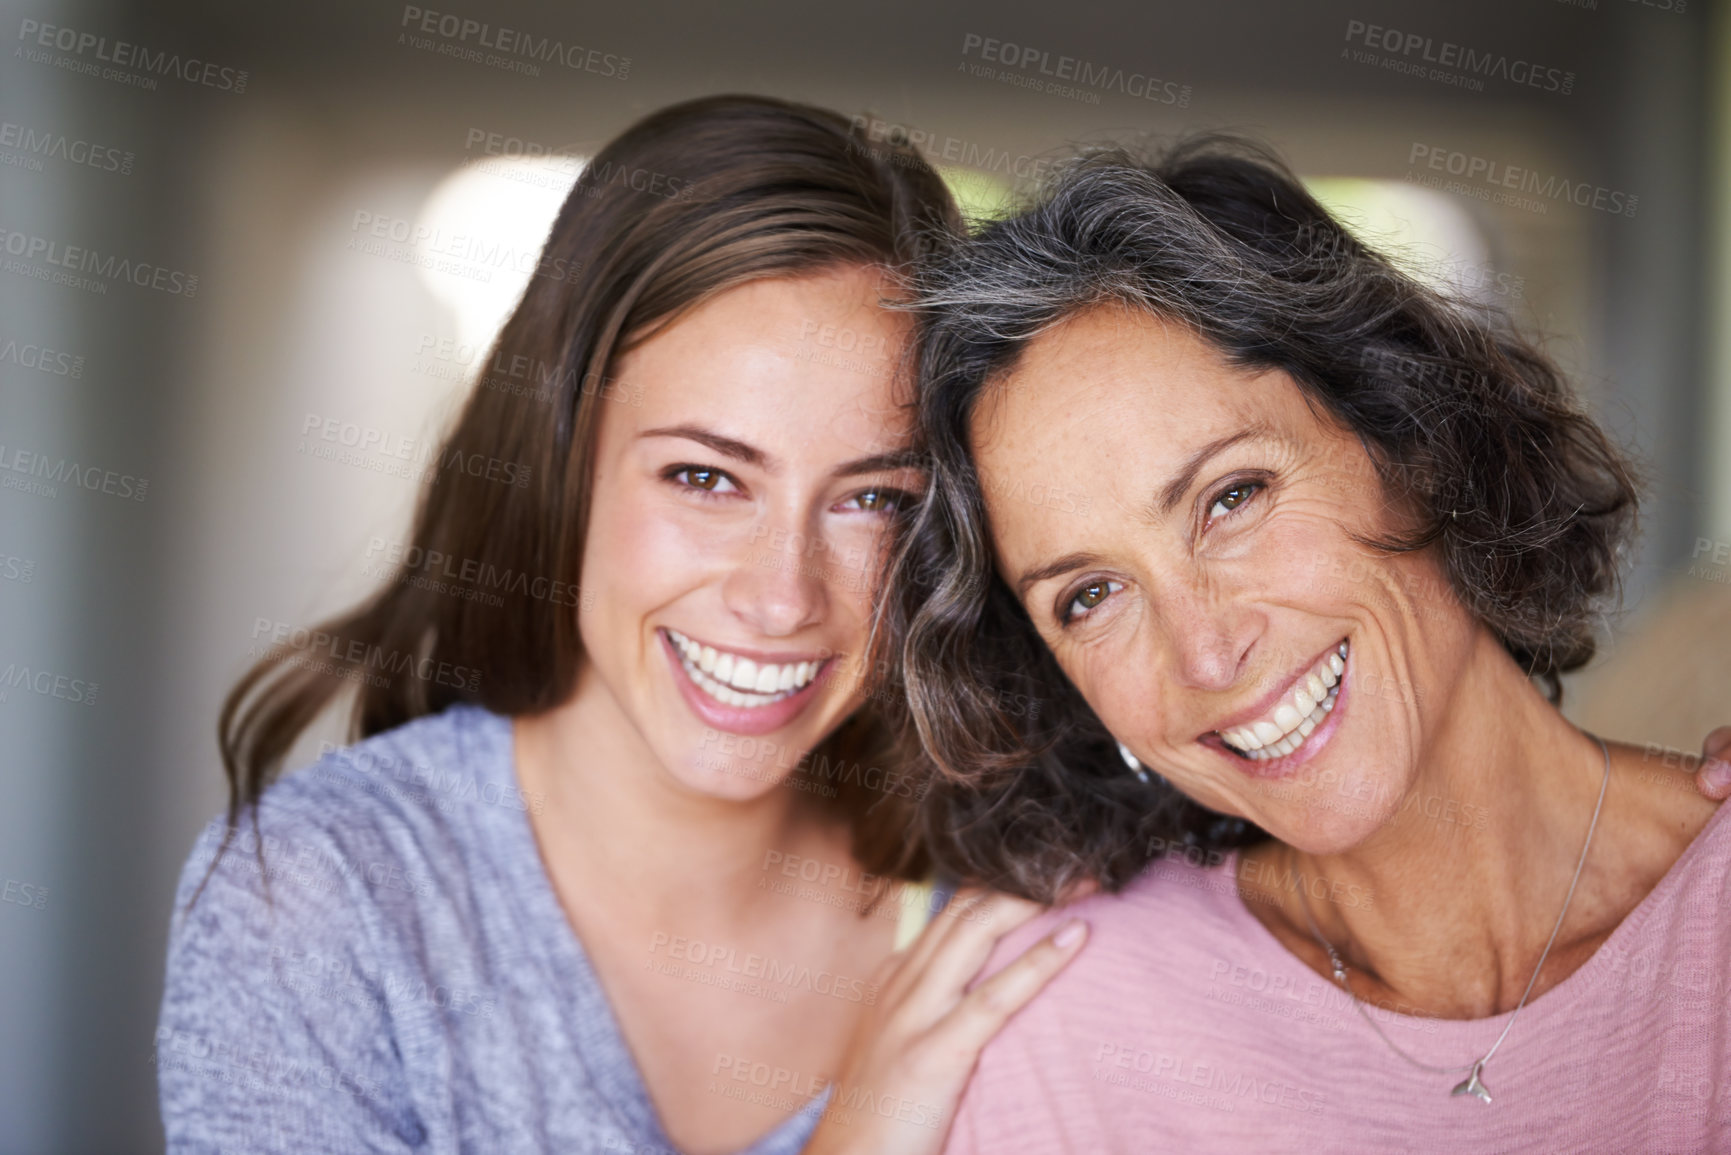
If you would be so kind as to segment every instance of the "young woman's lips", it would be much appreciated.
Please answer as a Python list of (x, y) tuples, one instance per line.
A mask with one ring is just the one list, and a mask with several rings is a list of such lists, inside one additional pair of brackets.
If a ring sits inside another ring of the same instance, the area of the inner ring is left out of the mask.
[(682, 654), (666, 629), (659, 629), (657, 633), (672, 669), (674, 680), (688, 706), (704, 724), (715, 729), (742, 735), (761, 735), (771, 733), (788, 725), (814, 701), (820, 687), (829, 680), (835, 661), (823, 660), (821, 669), (801, 688), (775, 701), (755, 706), (740, 706), (723, 703), (696, 683), (687, 668)]
[[(1226, 726), (1203, 737), (1204, 744), (1212, 746), (1241, 772), (1253, 778), (1270, 779), (1287, 777), (1321, 753), (1340, 726), (1349, 695), (1349, 680), (1345, 667), (1351, 656), (1349, 647), (1333, 686), (1327, 687), (1329, 702), (1320, 720), (1300, 734), (1296, 730), (1287, 732), (1285, 738), (1298, 738), (1297, 746), (1286, 753), (1253, 758), (1240, 753), (1224, 735), (1238, 735), (1255, 723)], [(1294, 693), (1290, 685), (1277, 699), (1277, 703), (1285, 703)], [(1297, 676), (1292, 685), (1303, 687), (1309, 673)]]

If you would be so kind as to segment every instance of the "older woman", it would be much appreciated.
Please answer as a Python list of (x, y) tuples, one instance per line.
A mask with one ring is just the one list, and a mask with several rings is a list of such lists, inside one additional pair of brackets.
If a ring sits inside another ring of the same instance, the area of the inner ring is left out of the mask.
[[(933, 497), (915, 523), (887, 636), (905, 663), (913, 723), (940, 770), (922, 821), (954, 870), (1041, 898), (1086, 875), (1122, 891), (1068, 908), (1090, 922), (1090, 948), (987, 1048), (950, 1137), (955, 1151), (1696, 1150), (1731, 1147), (1729, 821), (1682, 778), (1576, 728), (1558, 711), (1559, 676), (1586, 664), (1636, 508), (1629, 468), (1543, 355), (1494, 317), (1423, 287), (1353, 240), (1279, 164), (1241, 145), (1202, 141), (1146, 166), (1121, 153), (1086, 157), (1035, 208), (949, 255), (926, 283), (924, 430), (936, 459)], [(1005, 694), (1044, 696), (1040, 709), (1005, 713)]]

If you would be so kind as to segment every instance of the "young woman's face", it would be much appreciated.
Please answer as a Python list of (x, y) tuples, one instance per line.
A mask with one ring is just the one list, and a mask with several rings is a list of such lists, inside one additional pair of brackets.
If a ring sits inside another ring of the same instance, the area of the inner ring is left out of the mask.
[(905, 386), (894, 372), (909, 331), (906, 319), (879, 306), (887, 290), (878, 272), (848, 266), (810, 276), (758, 280), (720, 294), (622, 356), (615, 371), (629, 402), (603, 402), (581, 583), (587, 608), (579, 616), (588, 669), (669, 772), (688, 788), (727, 798), (754, 798), (782, 782), (800, 758), (861, 703), (861, 657), (881, 540), (892, 514), (924, 480), (907, 448), (911, 427)]
[[(1001, 571), (1068, 675), (1107, 727), (1150, 767), (1208, 808), (1249, 819), (1284, 841), (1319, 854), (1358, 844), (1409, 802), (1424, 744), (1443, 723), (1472, 646), (1473, 626), (1430, 554), (1378, 556), (1353, 538), (1384, 533), (1395, 523), (1369, 458), (1354, 436), (1309, 404), (1287, 374), (1239, 370), (1185, 329), (1133, 311), (1101, 308), (1080, 315), (1031, 343), (1013, 373), (983, 396), (972, 435)], [(1031, 499), (1056, 490), (1086, 498), (1059, 503)]]

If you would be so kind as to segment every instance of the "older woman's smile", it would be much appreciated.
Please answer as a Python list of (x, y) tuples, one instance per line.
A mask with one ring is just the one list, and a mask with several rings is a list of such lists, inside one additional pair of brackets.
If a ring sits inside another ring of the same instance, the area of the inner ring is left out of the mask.
[[(1326, 741), (1323, 725), (1336, 705), (1345, 682), (1345, 664), (1350, 649), (1344, 639), (1315, 660), (1309, 668), (1293, 676), (1286, 685), (1275, 692), (1273, 705), (1266, 703), (1223, 724), (1214, 731), (1226, 749), (1241, 758), (1257, 763), (1284, 759), (1298, 751), (1319, 749)], [(1314, 744), (1310, 738), (1321, 733)]]
[[(1059, 897), (1084, 873), (1121, 896), (1084, 900), (1096, 947), (981, 1058), (950, 1149), (1008, 1155), (1056, 1150), (1731, 1150), (1731, 1111), (1659, 1098), (1635, 1071), (1690, 1070), (1705, 1088), (1731, 1068), (1731, 1032), (1719, 992), (1689, 1002), (1657, 978), (1668, 966), (1731, 975), (1726, 899), (1731, 821), (1641, 767), (1640, 753), (1586, 736), (1559, 711), (1562, 675), (1587, 664), (1626, 549), (1636, 502), (1633, 471), (1568, 390), (1560, 370), (1505, 317), (1430, 291), (1359, 241), (1257, 149), (1180, 143), (1158, 163), (1104, 151), (1077, 161), (1035, 207), (946, 251), (922, 284), (921, 427), (934, 467), (903, 558), (944, 560), (894, 593), (909, 704), (921, 741), (943, 770), (922, 802), (972, 871)], [(1279, 1093), (1180, 1099), (1147, 1094), (1171, 1057)], [(1018, 496), (1053, 474), (1091, 500), (1085, 513)], [(1052, 690), (1037, 719), (1010, 715), (1005, 696), (1045, 672)], [(1645, 983), (1601, 978), (1633, 957), (1657, 961)], [(1286, 998), (1341, 1012), (1284, 1014)]]

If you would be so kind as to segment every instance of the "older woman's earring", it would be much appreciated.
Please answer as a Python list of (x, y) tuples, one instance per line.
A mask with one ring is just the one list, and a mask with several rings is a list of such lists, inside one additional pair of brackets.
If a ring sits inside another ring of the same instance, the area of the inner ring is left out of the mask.
[(1144, 784), (1149, 782), (1148, 772), (1124, 742), (1118, 741), (1117, 746), (1122, 758), (1129, 767)]

